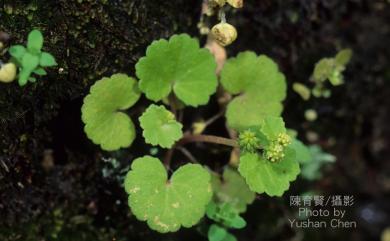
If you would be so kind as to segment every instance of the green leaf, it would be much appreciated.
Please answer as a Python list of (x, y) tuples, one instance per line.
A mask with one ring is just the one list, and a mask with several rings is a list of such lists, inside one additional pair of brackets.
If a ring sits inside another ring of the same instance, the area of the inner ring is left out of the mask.
[(258, 126), (263, 120), (267, 116), (280, 116), (283, 110), (283, 105), (279, 102), (266, 100), (261, 97), (257, 97), (249, 95), (245, 95), (235, 97), (228, 105), (227, 108), (226, 115), (228, 126), (234, 129), (239, 130), (243, 130), (248, 128), (252, 126)]
[(225, 168), (223, 175), (223, 180), (221, 180), (215, 175), (212, 176), (212, 184), (215, 195), (215, 197), (219, 202), (224, 203), (229, 203), (233, 207), (240, 213), (245, 212), (247, 205), (251, 204), (255, 199), (255, 193), (251, 191), (242, 176), (236, 171), (231, 168)]
[(222, 241), (237, 241), (237, 238), (233, 235), (231, 233), (227, 233), (227, 235), (225, 237)]
[(332, 73), (328, 78), (330, 82), (333, 86), (337, 86), (342, 84), (344, 83), (343, 78), (343, 76), (339, 70), (335, 69)]
[(340, 67), (343, 67), (349, 63), (352, 57), (353, 52), (352, 51), (351, 49), (344, 49), (337, 53), (337, 54), (335, 58), (335, 64)]
[(223, 241), (228, 233), (226, 229), (215, 224), (212, 224), (209, 229), (208, 232), (208, 240), (211, 241)]
[(168, 182), (167, 173), (162, 163), (156, 158), (149, 156), (145, 156), (136, 160), (132, 163), (131, 169), (128, 173), (125, 180), (125, 189), (129, 196), (129, 205), (134, 215), (141, 221), (146, 221), (151, 229), (164, 233), (177, 231), (181, 226), (186, 227), (190, 227), (196, 224), (204, 216), (206, 207), (212, 196), (209, 173), (201, 166), (197, 164), (186, 164), (175, 171)]
[(42, 76), (47, 75), (47, 72), (42, 68), (37, 68), (32, 72), (35, 74)]
[(40, 59), (40, 66), (45, 67), (49, 67), (56, 66), (57, 64), (56, 60), (55, 60), (54, 56), (49, 53), (45, 52), (42, 52)]
[(35, 55), (32, 54), (28, 52), (27, 52), (23, 55), (22, 59), (21, 64), (22, 67), (20, 69), (18, 82), (20, 86), (22, 86), (26, 85), (26, 84), (30, 78), (30, 76), (31, 74), (38, 65), (39, 63), (39, 58)]
[(305, 163), (309, 162), (312, 158), (309, 148), (300, 141), (294, 138), (293, 137), (291, 144), (288, 146), (295, 150), (296, 156), (296, 160), (300, 163)]
[(20, 62), (22, 62), (22, 59), (24, 55), (26, 52), (26, 48), (24, 46), (20, 45), (14, 45), (9, 48), (9, 52), (11, 56), (18, 60)]
[(264, 119), (262, 124), (260, 130), (269, 140), (275, 140), (277, 139), (279, 134), (286, 133), (286, 131), (285, 124), (282, 118), (278, 117), (275, 117), (269, 116)]
[(102, 149), (109, 151), (116, 150), (122, 147), (129, 147), (135, 138), (135, 129), (132, 121), (127, 114), (120, 112), (127, 109), (136, 103), (140, 96), (137, 86), (136, 80), (124, 74), (116, 74), (108, 78), (104, 78), (98, 81), (91, 87), (89, 95), (85, 97), (83, 106), (82, 107), (82, 119), (85, 124), (85, 128), (84, 129), (87, 135), (95, 144), (99, 144)]
[(30, 32), (28, 36), (27, 49), (33, 53), (38, 53), (41, 51), (43, 44), (43, 37), (42, 33), (38, 30), (34, 30)]
[(29, 79), (32, 72), (28, 69), (22, 68), (19, 73), (19, 78), (18, 80), (19, 86), (22, 86), (26, 85)]
[(142, 115), (139, 119), (141, 127), (143, 128), (143, 135), (145, 139), (146, 143), (154, 145), (160, 145), (161, 147), (168, 148), (172, 147), (175, 141), (179, 140), (183, 136), (182, 129), (183, 125), (175, 120), (175, 116), (163, 106), (159, 106), (152, 104), (147, 109)]
[(239, 170), (240, 174), (244, 177), (251, 190), (260, 194), (264, 192), (270, 196), (281, 196), (285, 191), (289, 189), (289, 182), (295, 180), (300, 171), (299, 165), (295, 158), (295, 153), (293, 149), (287, 147), (285, 151), (285, 155), (282, 160), (275, 162), (270, 162), (256, 153), (246, 153), (240, 157)]
[(335, 163), (336, 159), (333, 155), (323, 152), (323, 150), (319, 147), (321, 146), (313, 145), (308, 148), (308, 149), (310, 153), (310, 160), (302, 161), (299, 160), (301, 165), (301, 173), (302, 177), (310, 181), (319, 179), (322, 177), (321, 168), (325, 165), (331, 163)]
[(310, 89), (305, 85), (297, 82), (294, 82), (293, 85), (293, 90), (300, 95), (302, 99), (306, 101), (310, 99), (311, 93)]
[(279, 116), (283, 109), (281, 102), (286, 97), (286, 84), (284, 75), (279, 72), (277, 64), (271, 59), (264, 55), (257, 56), (254, 52), (244, 52), (239, 54), (236, 58), (229, 59), (225, 64), (221, 74), (221, 83), (226, 90), (232, 94), (241, 94), (232, 100), (228, 105), (226, 114), (228, 125), (233, 129), (242, 130), (251, 126), (259, 125), (265, 116), (271, 115), (274, 116)]
[(22, 59), (22, 60), (21, 64), (23, 69), (29, 70), (31, 73), (39, 64), (39, 57), (28, 52), (26, 53), (25, 53)]
[(237, 229), (241, 229), (245, 227), (247, 223), (246, 222), (243, 218), (237, 215), (236, 217), (235, 215), (235, 218), (231, 220), (229, 227)]
[(207, 104), (211, 95), (215, 93), (217, 85), (216, 69), (216, 65), (213, 55), (207, 50), (199, 47), (198, 41), (185, 34), (172, 36), (168, 41), (163, 39), (153, 42), (147, 49), (146, 56), (140, 59), (136, 65), (136, 73), (140, 81), (139, 85), (142, 92), (144, 92), (147, 98), (154, 101), (159, 101), (166, 97), (173, 91), (177, 97), (187, 105), (196, 106)]
[(313, 75), (314, 79), (321, 82), (325, 81), (331, 74), (333, 72), (334, 66), (334, 59), (332, 58), (322, 58), (315, 66), (315, 67)]
[(246, 222), (243, 218), (239, 216), (239, 214), (238, 210), (229, 203), (222, 203), (216, 204), (216, 203), (212, 201), (207, 207), (206, 211), (207, 217), (216, 222), (219, 223), (225, 227), (231, 228), (240, 229), (246, 226)]

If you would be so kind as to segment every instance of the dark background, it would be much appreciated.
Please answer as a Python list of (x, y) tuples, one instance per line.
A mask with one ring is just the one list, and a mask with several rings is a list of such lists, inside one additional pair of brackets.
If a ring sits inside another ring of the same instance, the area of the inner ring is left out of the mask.
[[(164, 0), (103, 1), (47, 0), (26, 1), (16, 0), (0, 0), (0, 30), (11, 34), (10, 44), (24, 43), (28, 32), (35, 28), (41, 29), (45, 37), (44, 49), (54, 55), (63, 71), (51, 68), (49, 75), (36, 83), (21, 88), (15, 84), (0, 84), (0, 240), (190, 240), (205, 240), (198, 229), (181, 229), (178, 233), (161, 235), (148, 229), (145, 223), (138, 221), (130, 214), (120, 178), (134, 157), (148, 153), (150, 148), (143, 145), (140, 137), (131, 148), (111, 153), (103, 152), (86, 138), (80, 118), (80, 107), (90, 85), (100, 78), (120, 71), (134, 75), (134, 66), (152, 40), (184, 32), (199, 37), (197, 26), (200, 15), (201, 1), (189, 0), (168, 1)], [(301, 179), (295, 182), (284, 198), (259, 197), (244, 216), (248, 222), (248, 227), (235, 233), (240, 240), (378, 240), (384, 228), (390, 226), (389, 100), (390, 94), (390, 2), (382, 0), (247, 0), (243, 9), (227, 11), (227, 20), (238, 28), (239, 36), (236, 42), (227, 48), (229, 56), (235, 56), (239, 51), (250, 50), (270, 56), (277, 62), (287, 78), (289, 86), (296, 81), (308, 84), (315, 63), (321, 58), (334, 56), (340, 48), (353, 48), (354, 55), (345, 73), (345, 84), (332, 90), (332, 97), (328, 99), (315, 99), (305, 103), (290, 88), (283, 115), (288, 126), (298, 130), (304, 143), (308, 131), (315, 131), (319, 137), (316, 143), (337, 157), (337, 162), (324, 170), (324, 177), (318, 181), (308, 182)], [(359, 224), (357, 229), (293, 230), (286, 223), (287, 216), (292, 210), (288, 204), (289, 195), (297, 195), (307, 191), (316, 191), (328, 195), (355, 195), (355, 205), (346, 213)], [(185, 115), (186, 127), (198, 116), (211, 117), (216, 110), (215, 99), (210, 106), (186, 110)], [(215, 168), (229, 159), (226, 150), (212, 147), (221, 153), (199, 157), (213, 159), (220, 164), (209, 164)], [(305, 120), (303, 113), (308, 108), (317, 109), (319, 120), (310, 123)], [(209, 128), (212, 134), (227, 135), (223, 128), (223, 119)], [(133, 108), (129, 114), (137, 117), (149, 102), (142, 98), (138, 108)], [(371, 219), (365, 218), (362, 211), (368, 208), (373, 214)], [(116, 166), (107, 161), (110, 156), (118, 161)], [(201, 144), (196, 150), (211, 148)], [(0, 58), (6, 61), (6, 55)]]

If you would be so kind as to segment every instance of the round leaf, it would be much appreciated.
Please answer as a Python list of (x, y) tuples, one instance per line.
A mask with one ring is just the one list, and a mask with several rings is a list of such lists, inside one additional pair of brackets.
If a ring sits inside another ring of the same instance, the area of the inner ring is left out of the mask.
[(264, 55), (257, 56), (255, 53), (247, 51), (239, 54), (236, 58), (232, 58), (227, 61), (221, 73), (221, 83), (226, 90), (232, 94), (241, 94), (232, 100), (228, 105), (226, 114), (228, 125), (232, 128), (239, 130), (247, 128), (254, 125), (259, 125), (265, 116), (272, 115), (277, 116), (281, 114), (282, 108), (281, 101), (286, 97), (286, 84), (284, 75), (279, 72), (277, 64), (271, 59)]
[(134, 215), (141, 221), (146, 221), (151, 229), (164, 233), (177, 231), (181, 226), (190, 227), (194, 225), (204, 216), (206, 207), (212, 196), (209, 173), (201, 166), (197, 164), (186, 164), (175, 171), (168, 182), (166, 171), (162, 163), (156, 158), (149, 156), (145, 156), (136, 160), (131, 164), (131, 169), (128, 173), (125, 180), (125, 189), (129, 196), (129, 205)]
[(129, 147), (135, 138), (135, 129), (132, 121), (125, 113), (119, 111), (121, 110), (125, 110), (135, 104), (141, 95), (138, 90), (136, 81), (124, 74), (116, 74), (109, 78), (104, 78), (98, 81), (91, 87), (89, 95), (84, 99), (84, 103), (82, 107), (82, 119), (85, 124), (85, 128), (84, 129), (87, 135), (95, 144), (99, 144), (102, 149), (109, 151), (116, 150), (122, 147)]
[(207, 104), (210, 96), (215, 93), (217, 85), (216, 68), (216, 63), (211, 53), (207, 50), (199, 47), (198, 41), (185, 34), (171, 36), (170, 41), (164, 40), (154, 41), (147, 49), (146, 56), (140, 59), (136, 65), (136, 72), (137, 76), (140, 80), (140, 90), (145, 93), (146, 97), (154, 101), (159, 101), (166, 97), (171, 93), (172, 89), (176, 96), (187, 105), (195, 106)]
[(257, 126), (261, 124), (265, 117), (270, 116), (279, 116), (282, 112), (283, 108), (282, 104), (278, 101), (270, 101), (259, 97), (244, 94), (236, 97), (228, 104), (227, 108), (226, 115), (228, 126), (237, 130), (243, 130), (253, 126)]
[(263, 158), (256, 153), (246, 153), (240, 157), (239, 170), (240, 174), (244, 177), (251, 190), (260, 194), (264, 192), (270, 196), (281, 196), (285, 191), (289, 189), (289, 183), (294, 180), (295, 180), (300, 171), (299, 165), (295, 158), (295, 151), (289, 148), (286, 148), (285, 157), (281, 160), (277, 162), (271, 162)]
[(145, 139), (146, 143), (154, 145), (160, 145), (161, 147), (168, 148), (172, 147), (175, 141), (179, 140), (183, 136), (182, 129), (183, 125), (175, 120), (175, 116), (163, 106), (159, 106), (152, 104), (147, 109), (139, 119), (141, 127), (143, 128), (143, 135)]
[(236, 171), (231, 168), (225, 168), (223, 175), (223, 180), (221, 181), (217, 176), (213, 176), (212, 180), (212, 184), (213, 188), (216, 198), (219, 202), (225, 203), (229, 203), (233, 207), (240, 213), (246, 211), (246, 207), (254, 201), (255, 197), (255, 193), (250, 190), (243, 177)]

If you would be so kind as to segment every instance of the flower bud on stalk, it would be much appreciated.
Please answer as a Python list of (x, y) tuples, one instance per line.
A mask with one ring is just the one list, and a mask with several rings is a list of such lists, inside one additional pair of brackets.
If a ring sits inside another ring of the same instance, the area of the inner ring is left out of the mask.
[(243, 0), (227, 0), (227, 1), (232, 7), (237, 8), (242, 8), (243, 6)]
[(219, 45), (220, 44), (221, 46), (225, 46), (229, 45), (236, 40), (237, 36), (237, 32), (234, 26), (230, 24), (222, 22), (214, 26), (211, 30), (211, 32), (213, 36)]

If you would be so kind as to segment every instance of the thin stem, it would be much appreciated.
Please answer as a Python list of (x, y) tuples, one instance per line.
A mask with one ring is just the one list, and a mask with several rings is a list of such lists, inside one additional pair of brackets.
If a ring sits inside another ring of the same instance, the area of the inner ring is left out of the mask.
[(174, 149), (175, 148), (172, 148), (168, 150), (165, 155), (164, 158), (163, 162), (167, 170), (169, 170), (171, 160), (173, 155)]
[(221, 111), (209, 119), (204, 122), (205, 126), (205, 128), (213, 123), (217, 120), (224, 115), (225, 111), (226, 110), (221, 110)]
[(172, 94), (168, 96), (168, 100), (169, 102), (170, 108), (174, 115), (177, 116), (177, 102), (176, 98), (174, 94)]
[(188, 158), (192, 163), (199, 163), (195, 157), (191, 154), (192, 153), (185, 148), (180, 146), (175, 148), (182, 152), (182, 154)]
[(177, 145), (184, 145), (188, 143), (195, 142), (204, 142), (223, 145), (234, 147), (238, 147), (238, 143), (235, 140), (227, 138), (211, 135), (187, 135), (177, 142)]
[(225, 12), (223, 8), (222, 7), (219, 11), (219, 17), (221, 21), (221, 23), (226, 23), (226, 19)]
[[(204, 142), (223, 145), (228, 146), (235, 148), (239, 147), (238, 143), (235, 140), (227, 138), (211, 135), (193, 135), (186, 132), (183, 137), (183, 138), (178, 141), (173, 147), (166, 152), (163, 162), (165, 165), (167, 170), (169, 170), (169, 168), (174, 152), (175, 149), (178, 149), (192, 161), (196, 160), (187, 150), (182, 147), (184, 145), (188, 143), (197, 142)], [(190, 156), (187, 155), (190, 154)]]

